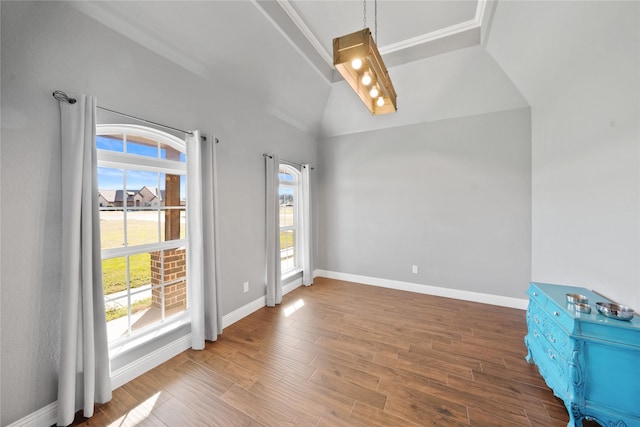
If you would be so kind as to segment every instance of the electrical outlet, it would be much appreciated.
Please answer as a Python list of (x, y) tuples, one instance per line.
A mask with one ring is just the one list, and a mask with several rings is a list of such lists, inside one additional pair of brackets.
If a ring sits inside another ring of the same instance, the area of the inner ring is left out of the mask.
[(244, 285), (244, 293), (248, 292), (249, 288), (249, 282), (244, 282), (243, 287)]
[(417, 274), (418, 272), (418, 266), (416, 265), (412, 265), (412, 272), (413, 274)]

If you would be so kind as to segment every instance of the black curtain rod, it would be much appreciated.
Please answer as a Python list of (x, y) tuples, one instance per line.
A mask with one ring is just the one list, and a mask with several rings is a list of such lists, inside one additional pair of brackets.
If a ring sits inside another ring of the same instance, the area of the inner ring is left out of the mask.
[[(304, 165), (299, 163), (289, 161), (284, 159), (280, 159), (280, 161), (286, 163), (297, 166), (302, 167), (300, 168), (304, 167)], [(273, 157), (274, 156), (267, 154), (269, 153), (263, 153), (263, 157), (268, 157), (272, 159)], [(310, 166), (311, 171), (312, 170), (315, 170), (315, 168)]]
[[(97, 106), (98, 109), (119, 115), (125, 117), (146, 123), (152, 124), (157, 126), (176, 131), (191, 135), (193, 136), (193, 132), (187, 131), (152, 121), (144, 119), (134, 116), (99, 106)], [(65, 92), (59, 90), (53, 91), (53, 96), (56, 100), (61, 101), (65, 101), (70, 104), (74, 104), (78, 101), (74, 98), (70, 98)], [(206, 136), (201, 136), (202, 140), (206, 141)], [(215, 142), (218, 143), (219, 142), (218, 138), (215, 138)]]

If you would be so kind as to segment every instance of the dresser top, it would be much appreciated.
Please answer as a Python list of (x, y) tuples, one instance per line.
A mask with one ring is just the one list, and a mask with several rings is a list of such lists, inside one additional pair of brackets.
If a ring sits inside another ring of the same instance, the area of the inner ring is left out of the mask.
[[(575, 319), (585, 323), (606, 325), (612, 327), (625, 329), (640, 332), (640, 313), (636, 312), (633, 318), (629, 321), (610, 318), (600, 314), (597, 310), (596, 306), (596, 302), (614, 302), (625, 306), (624, 302), (612, 301), (605, 297), (583, 287), (579, 287), (560, 285), (531, 282), (531, 287), (535, 287), (544, 293), (550, 299), (554, 301), (559, 308), (563, 310)], [(566, 300), (566, 293), (579, 294), (587, 297), (592, 310), (590, 314), (580, 313), (570, 309)]]

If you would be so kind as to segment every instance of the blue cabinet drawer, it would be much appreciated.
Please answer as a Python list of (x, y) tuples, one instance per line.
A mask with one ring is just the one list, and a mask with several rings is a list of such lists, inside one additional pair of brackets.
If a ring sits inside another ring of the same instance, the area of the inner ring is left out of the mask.
[(554, 301), (553, 300), (549, 300), (546, 307), (546, 311), (556, 324), (560, 325), (564, 330), (565, 335), (571, 334), (574, 330), (575, 326), (575, 312), (567, 310), (567, 305), (565, 301), (563, 301), (562, 306)]
[(530, 301), (535, 301), (541, 308), (545, 307), (548, 300), (548, 298), (542, 291), (538, 289), (534, 286), (531, 286), (527, 292), (527, 293), (529, 297)]
[[(562, 355), (565, 359), (569, 359), (572, 347), (569, 334), (559, 322), (564, 320), (560, 317), (566, 314), (553, 310), (551, 316), (534, 303), (530, 303), (529, 312), (530, 319), (537, 328), (539, 332), (558, 353)], [(554, 312), (558, 313), (558, 316), (554, 316)]]

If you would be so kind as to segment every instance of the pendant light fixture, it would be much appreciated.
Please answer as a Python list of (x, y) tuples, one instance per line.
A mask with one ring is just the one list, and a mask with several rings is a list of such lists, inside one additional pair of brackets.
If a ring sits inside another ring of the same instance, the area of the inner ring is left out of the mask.
[[(397, 112), (396, 93), (386, 68), (369, 29), (366, 25), (366, 0), (363, 0), (363, 29), (359, 31), (339, 37), (333, 39), (333, 51), (334, 65), (339, 72), (360, 98), (373, 115)], [(377, 40), (377, 0), (374, 0), (375, 6), (375, 36)]]

